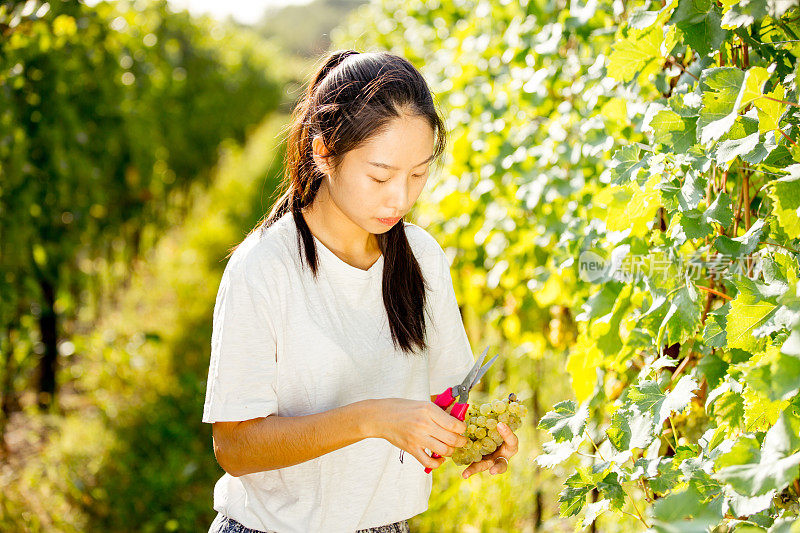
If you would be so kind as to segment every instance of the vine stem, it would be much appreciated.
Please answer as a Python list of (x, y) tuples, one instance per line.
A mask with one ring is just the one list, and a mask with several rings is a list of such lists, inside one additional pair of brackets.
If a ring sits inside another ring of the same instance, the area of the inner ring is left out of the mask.
[(696, 285), (697, 288), (711, 293), (728, 300), (734, 299), (730, 296), (705, 286), (700, 285)]
[(674, 426), (673, 421), (671, 416), (668, 416), (669, 423), (672, 430), (673, 438), (675, 442), (675, 447), (674, 449), (677, 454), (677, 448), (679, 445), (677, 436), (677, 432)]
[(738, 229), (740, 219), (742, 214), (741, 210), (743, 205), (743, 188), (739, 186), (737, 201), (737, 205), (734, 218), (735, 218), (734, 223), (732, 235), (734, 237), (736, 237)]
[(691, 344), (689, 344), (688, 352), (686, 356), (681, 362), (672, 375), (670, 379), (671, 384), (684, 370), (687, 366), (691, 358), (692, 354), (692, 350), (695, 340), (693, 337), (691, 340)]
[(633, 507), (639, 520), (649, 529), (650, 525), (646, 522), (638, 508), (634, 500), (625, 488), (621, 483), (620, 486), (630, 500)]
[(768, 245), (780, 247), (794, 253), (800, 253), (800, 251), (781, 245), (780, 244), (767, 242), (759, 241), (759, 244), (763, 244)]
[(780, 99), (773, 98), (765, 95), (761, 95), (761, 97), (769, 100), (797, 107), (800, 107), (800, 104), (795, 103)]
[(778, 128), (777, 128), (780, 133), (791, 143), (795, 146), (798, 146), (796, 142), (791, 139), (782, 129)]
[(672, 57), (669, 58), (671, 64), (679, 67), (682, 71), (683, 72), (689, 75), (695, 79), (695, 80), (699, 81), (699, 78), (695, 75), (687, 70), (686, 69), (681, 63), (677, 61)]
[[(637, 518), (648, 528), (650, 527), (644, 519), (641, 514), (634, 500), (627, 491), (622, 483), (619, 484), (623, 491), (629, 499), (632, 505), (636, 512)], [(585, 430), (584, 433), (587, 437), (593, 446), (595, 450), (603, 462), (605, 460), (597, 445), (590, 434), (588, 430)]]
[(751, 219), (750, 204), (751, 200), (749, 188), (750, 183), (749, 180), (749, 172), (745, 169), (743, 173), (744, 204), (745, 210), (745, 226), (746, 230), (749, 230), (751, 226)]

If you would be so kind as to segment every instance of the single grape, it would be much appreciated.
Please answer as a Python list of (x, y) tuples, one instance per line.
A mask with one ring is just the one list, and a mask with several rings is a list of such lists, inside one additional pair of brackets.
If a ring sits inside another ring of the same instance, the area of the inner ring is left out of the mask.
[(506, 405), (504, 402), (500, 401), (494, 401), (492, 405), (492, 410), (498, 414), (502, 414), (506, 409)]
[(486, 403), (481, 405), (479, 410), (481, 415), (487, 415), (491, 413), (491, 409), (492, 409), (490, 404)]
[(498, 422), (501, 422), (507, 425), (508, 425), (510, 419), (510, 415), (507, 413), (500, 413), (497, 418)]
[(474, 436), (478, 439), (483, 439), (487, 434), (487, 430), (483, 427), (479, 427), (476, 432)]
[(486, 425), (487, 417), (485, 416), (478, 416), (475, 422), (477, 426), (481, 427)]
[(495, 418), (487, 418), (485, 426), (488, 430), (496, 429), (497, 421)]

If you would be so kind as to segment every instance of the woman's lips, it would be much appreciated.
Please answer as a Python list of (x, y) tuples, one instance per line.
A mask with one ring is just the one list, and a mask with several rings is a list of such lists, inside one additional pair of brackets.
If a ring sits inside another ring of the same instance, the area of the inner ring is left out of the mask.
[(378, 218), (378, 220), (382, 223), (386, 225), (390, 225), (391, 226), (395, 224), (399, 221), (401, 217), (397, 217), (399, 218)]

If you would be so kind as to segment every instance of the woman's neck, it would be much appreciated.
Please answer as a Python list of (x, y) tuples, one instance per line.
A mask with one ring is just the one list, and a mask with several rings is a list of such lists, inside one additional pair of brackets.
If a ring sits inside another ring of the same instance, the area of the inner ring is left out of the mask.
[(312, 234), (324, 245), (344, 261), (355, 266), (364, 265), (368, 267), (381, 255), (376, 236), (357, 225), (338, 208), (327, 193), (327, 188), (321, 186), (312, 204), (300, 210)]

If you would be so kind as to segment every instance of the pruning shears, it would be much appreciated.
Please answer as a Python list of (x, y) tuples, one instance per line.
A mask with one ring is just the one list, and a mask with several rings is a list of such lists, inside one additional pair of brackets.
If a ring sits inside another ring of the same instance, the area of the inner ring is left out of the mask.
[[(469, 392), (478, 383), (488, 368), (492, 365), (499, 355), (495, 355), (489, 362), (481, 367), (489, 348), (487, 346), (461, 383), (449, 387), (443, 392), (436, 397), (435, 404), (445, 410), (454, 402), (456, 402), (451, 410), (450, 414), (463, 422), (469, 406), (468, 401)], [(434, 452), (431, 457), (436, 458), (442, 457)], [(430, 473), (432, 469), (426, 466), (425, 473)], [(402, 450), (400, 459), (402, 463)]]

